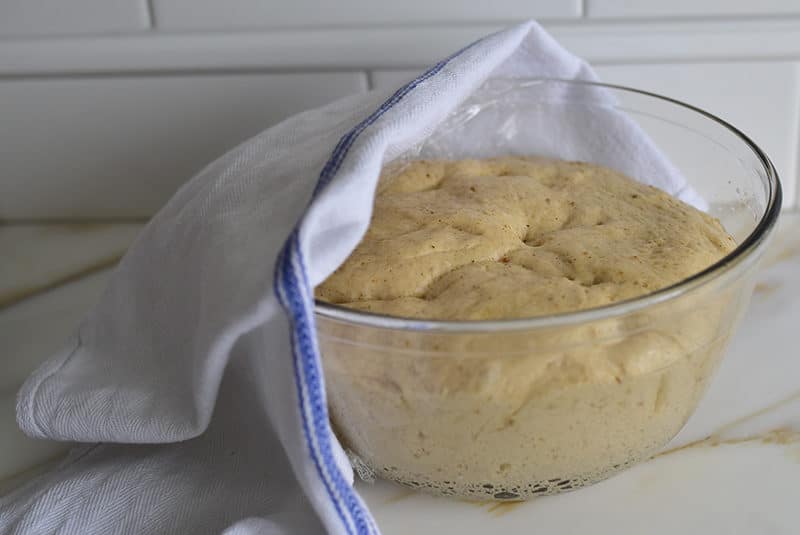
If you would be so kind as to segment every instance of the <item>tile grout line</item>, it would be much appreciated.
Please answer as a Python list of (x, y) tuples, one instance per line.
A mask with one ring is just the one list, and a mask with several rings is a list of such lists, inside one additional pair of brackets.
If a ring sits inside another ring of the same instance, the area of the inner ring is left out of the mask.
[[(340, 67), (330, 66), (308, 66), (286, 67), (253, 66), (237, 67), (178, 67), (174, 66), (162, 68), (133, 69), (123, 68), (115, 70), (89, 70), (38, 72), (11, 74), (0, 73), (0, 81), (47, 80), (80, 79), (84, 80), (116, 78), (154, 78), (174, 76), (243, 75), (285, 75), (310, 73), (315, 74), (336, 74), (347, 73), (362, 74), (371, 69), (379, 70), (387, 67), (377, 64), (370, 64)], [(410, 68), (407, 66), (387, 68), (391, 69), (399, 69)], [(0, 219), (0, 224), (6, 222)]]
[(155, 0), (145, 0), (145, 4), (148, 16), (149, 28), (151, 31), (157, 29), (156, 22), (155, 8), (154, 4)]
[[(392, 65), (368, 64), (357, 67), (350, 66), (342, 67), (320, 66), (310, 67), (302, 66), (290, 68), (286, 67), (253, 66), (249, 67), (211, 67), (207, 68), (187, 67), (171, 67), (152, 69), (130, 69), (86, 71), (12, 74), (0, 74), (0, 80), (19, 80), (78, 79), (139, 78), (145, 77), (152, 78), (175, 76), (238, 75), (254, 75), (267, 74), (284, 75), (308, 73), (347, 73), (366, 74), (369, 82), (372, 82), (374, 70), (420, 70), (424, 68), (421, 64), (396, 66)], [(590, 61), (594, 66), (634, 66), (644, 64), (659, 66), (663, 65), (717, 63), (729, 64), (746, 63), (768, 63), (797, 61), (800, 55), (777, 55), (765, 56), (739, 55), (728, 57), (712, 55), (698, 55), (691, 58), (655, 58), (601, 59)], [(146, 220), (144, 218), (111, 218), (110, 221)], [(0, 226), (17, 220), (0, 219)], [(31, 221), (40, 222), (58, 221), (49, 219), (37, 219)]]

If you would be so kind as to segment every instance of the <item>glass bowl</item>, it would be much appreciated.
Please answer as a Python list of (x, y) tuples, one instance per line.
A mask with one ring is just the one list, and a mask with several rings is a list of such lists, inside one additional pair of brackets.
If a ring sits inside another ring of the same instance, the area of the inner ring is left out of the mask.
[[(526, 319), (495, 321), (428, 321), (381, 316), (316, 302), (316, 320), (333, 426), (342, 443), (377, 475), (428, 492), (480, 500), (516, 500), (566, 491), (595, 482), (656, 453), (682, 428), (702, 397), (752, 293), (755, 271), (781, 209), (781, 191), (777, 175), (767, 156), (739, 130), (706, 112), (671, 99), (639, 90), (602, 84), (556, 80), (531, 80), (526, 90), (527, 106), (547, 106), (547, 96), (555, 88), (566, 92), (570, 106), (611, 106), (635, 120), (683, 175), (737, 241), (737, 248), (712, 266), (679, 283), (638, 298), (588, 310)], [(613, 96), (613, 102), (598, 102), (594, 96), (599, 89)]]

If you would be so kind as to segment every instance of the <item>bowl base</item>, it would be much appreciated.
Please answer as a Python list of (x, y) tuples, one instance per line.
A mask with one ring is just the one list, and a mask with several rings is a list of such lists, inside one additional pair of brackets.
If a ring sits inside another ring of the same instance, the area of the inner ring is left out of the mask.
[(643, 458), (635, 458), (596, 473), (573, 477), (555, 478), (544, 480), (534, 480), (525, 483), (507, 482), (472, 482), (442, 481), (420, 477), (406, 477), (391, 468), (375, 468), (374, 473), (380, 477), (411, 489), (428, 494), (444, 497), (454, 497), (479, 502), (525, 501), (537, 497), (564, 493), (597, 483), (639, 462)]

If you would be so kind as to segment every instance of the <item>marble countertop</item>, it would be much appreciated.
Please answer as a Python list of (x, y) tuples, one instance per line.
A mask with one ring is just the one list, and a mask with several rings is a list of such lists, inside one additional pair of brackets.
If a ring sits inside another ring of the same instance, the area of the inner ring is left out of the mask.
[[(528, 502), (483, 504), (425, 496), (386, 482), (356, 484), (386, 535), (441, 533), (473, 533), (644, 534), (800, 534), (800, 360), (800, 214), (785, 214), (760, 272), (751, 305), (704, 400), (683, 431), (663, 453), (601, 483), (568, 494), (534, 499)], [(0, 342), (3, 372), (0, 376), (0, 495), (45, 470), (61, 457), (70, 445), (27, 438), (16, 428), (13, 403), (18, 386), (35, 367), (57, 349), (105, 287), (110, 271), (140, 230), (142, 223), (9, 225), (0, 227)]]

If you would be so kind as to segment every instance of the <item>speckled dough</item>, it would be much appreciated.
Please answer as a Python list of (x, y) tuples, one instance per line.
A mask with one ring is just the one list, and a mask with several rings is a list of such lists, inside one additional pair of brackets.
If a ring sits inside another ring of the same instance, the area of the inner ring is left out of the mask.
[(320, 299), (349, 307), (395, 316), (436, 319), (475, 320), (531, 317), (594, 307), (642, 295), (685, 279), (714, 263), (732, 249), (735, 243), (715, 219), (650, 186), (641, 184), (607, 168), (584, 163), (528, 158), (505, 158), (488, 160), (410, 162), (400, 173), (384, 177), (375, 201), (374, 216), (366, 236), (345, 263), (316, 290)]
[[(343, 443), (381, 476), (430, 492), (479, 499), (520, 499), (568, 490), (596, 481), (657, 451), (681, 428), (703, 393), (728, 338), (737, 292), (700, 289), (676, 300), (618, 317), (556, 327), (493, 332), (442, 332), (376, 328), (316, 317), (332, 420)], [(641, 295), (675, 283), (706, 268), (735, 246), (718, 221), (654, 188), (643, 185), (608, 169), (583, 163), (527, 158), (505, 158), (490, 161), (417, 161), (383, 177), (375, 202), (374, 216), (367, 235), (343, 266), (317, 289), (319, 299), (387, 315), (456, 320), (522, 318), (590, 308)]]

